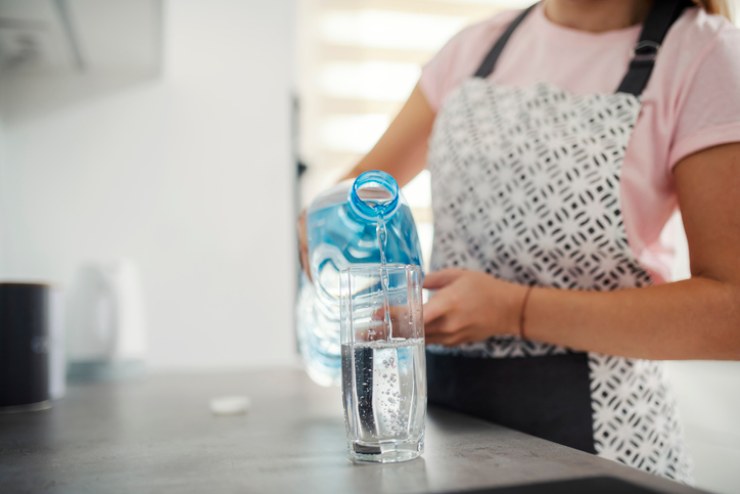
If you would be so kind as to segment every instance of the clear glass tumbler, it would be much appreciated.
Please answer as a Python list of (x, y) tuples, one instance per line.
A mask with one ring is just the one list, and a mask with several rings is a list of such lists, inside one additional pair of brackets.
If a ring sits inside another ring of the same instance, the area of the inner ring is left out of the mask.
[(363, 264), (353, 266), (340, 272), (341, 339), (342, 349), (342, 384), (345, 418), (350, 457), (354, 460), (388, 463), (410, 460), (419, 456), (423, 450), (424, 428), (427, 395), (422, 310), (422, 276), (419, 266), (395, 264)]

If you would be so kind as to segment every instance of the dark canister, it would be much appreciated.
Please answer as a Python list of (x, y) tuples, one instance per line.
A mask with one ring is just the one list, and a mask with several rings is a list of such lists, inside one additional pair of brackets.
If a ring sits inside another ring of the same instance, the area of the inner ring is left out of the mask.
[(49, 319), (50, 287), (44, 284), (22, 283), (0, 283), (0, 411), (32, 410), (47, 408), (50, 402), (49, 371)]

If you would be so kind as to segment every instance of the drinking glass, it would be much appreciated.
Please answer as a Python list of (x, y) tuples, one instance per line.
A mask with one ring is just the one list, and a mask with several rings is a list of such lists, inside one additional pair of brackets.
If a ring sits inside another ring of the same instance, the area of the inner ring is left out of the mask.
[(387, 463), (410, 460), (422, 454), (427, 395), (422, 310), (422, 276), (419, 266), (396, 264), (363, 264), (352, 266), (340, 272), (340, 301), (342, 360), (342, 386), (345, 420), (350, 456), (353, 460)]

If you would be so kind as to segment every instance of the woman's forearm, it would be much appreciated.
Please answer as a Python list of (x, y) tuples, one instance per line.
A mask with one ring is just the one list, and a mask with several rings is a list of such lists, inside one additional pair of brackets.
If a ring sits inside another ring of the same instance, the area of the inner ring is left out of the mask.
[(688, 280), (643, 288), (628, 289), (611, 292), (589, 292), (540, 288), (535, 288), (530, 295), (525, 314), (525, 333), (527, 338), (582, 350), (635, 358), (658, 359), (740, 359), (740, 284), (716, 281), (708, 278), (696, 277)]
[(408, 99), (383, 135), (376, 144), (342, 179), (353, 178), (365, 171), (376, 169), (392, 174), (401, 187), (405, 185), (424, 169), (426, 163), (427, 143), (435, 117), (435, 113), (429, 104), (419, 85), (417, 85), (412, 92)]
[(390, 153), (383, 149), (374, 149), (366, 155), (351, 169), (341, 177), (339, 181), (357, 177), (362, 173), (371, 170), (381, 170), (393, 176), (401, 187), (405, 186), (409, 182), (420, 172), (424, 169), (427, 147), (423, 142), (410, 147), (404, 152)]

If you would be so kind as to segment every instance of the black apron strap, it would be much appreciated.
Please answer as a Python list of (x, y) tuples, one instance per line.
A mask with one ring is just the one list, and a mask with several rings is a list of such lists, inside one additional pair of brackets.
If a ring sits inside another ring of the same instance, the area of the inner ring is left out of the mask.
[(488, 53), (475, 73), (474, 77), (481, 78), (486, 78), (493, 72), (496, 63), (506, 44), (513, 33), (529, 13), (533, 10), (537, 4), (537, 2), (523, 11), (513, 20)]
[(634, 55), (629, 65), (628, 71), (619, 86), (617, 92), (626, 93), (638, 96), (643, 92), (650, 78), (658, 52), (671, 26), (681, 15), (686, 8), (695, 5), (689, 0), (654, 0), (652, 8), (645, 21), (637, 43), (634, 49)]
[[(673, 23), (679, 18), (685, 9), (695, 5), (691, 0), (654, 0), (653, 6), (644, 23), (637, 43), (634, 50), (634, 56), (629, 65), (628, 71), (616, 91), (639, 96), (645, 88), (651, 76), (657, 54), (664, 39)], [(474, 75), (479, 78), (486, 78), (492, 73), (499, 58), (511, 36), (525, 18), (538, 5), (536, 3), (523, 11), (512, 21), (504, 32), (498, 39), (481, 63)]]

